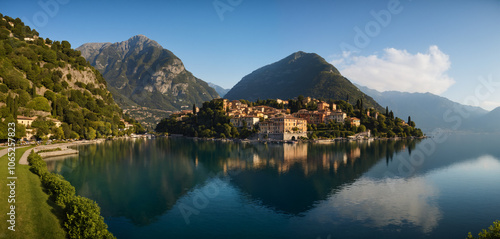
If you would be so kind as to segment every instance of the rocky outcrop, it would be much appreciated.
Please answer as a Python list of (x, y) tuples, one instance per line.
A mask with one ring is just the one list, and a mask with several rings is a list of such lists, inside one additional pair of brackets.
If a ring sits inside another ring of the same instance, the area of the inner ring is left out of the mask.
[[(218, 97), (218, 93), (205, 82), (197, 78), (187, 71), (179, 58), (156, 42), (142, 35), (137, 35), (123, 42), (111, 43), (88, 43), (77, 48), (82, 54), (95, 68), (101, 72), (108, 83), (108, 87), (115, 95), (115, 99), (120, 106), (127, 108), (122, 99), (127, 98), (141, 106), (158, 109), (176, 110), (190, 107), (194, 104), (200, 105), (204, 102)], [(122, 98), (115, 93), (122, 94)]]

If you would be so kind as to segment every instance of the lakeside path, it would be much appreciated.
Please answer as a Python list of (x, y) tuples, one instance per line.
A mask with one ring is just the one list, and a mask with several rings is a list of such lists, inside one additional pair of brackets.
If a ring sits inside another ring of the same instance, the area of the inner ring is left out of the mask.
[[(8, 153), (8, 148), (3, 148), (5, 149), (0, 150), (0, 157), (1, 157)], [(21, 147), (16, 147), (16, 149), (27, 147), (28, 146), (19, 146)]]
[[(43, 153), (47, 155), (41, 155), (43, 159), (43, 157), (53, 156), (57, 156), (73, 154), (77, 154), (78, 152), (77, 150), (68, 148), (70, 146), (75, 146), (80, 145), (100, 143), (106, 141), (104, 139), (100, 139), (96, 140), (88, 140), (78, 141), (66, 143), (60, 143), (47, 145), (43, 145), (37, 146), (32, 149), (36, 152), (43, 150), (49, 150), (58, 148), (62, 148), (61, 149), (60, 151), (56, 151), (45, 153)], [(31, 150), (27, 150), (22, 156), (19, 161), (19, 164), (23, 165), (27, 165), (29, 164), (27, 160), (28, 157), (31, 152)], [(7, 151), (7, 149), (2, 149), (4, 150), (0, 150), (0, 155), (1, 157), (3, 151), (6, 150), (5, 151), (4, 155)]]

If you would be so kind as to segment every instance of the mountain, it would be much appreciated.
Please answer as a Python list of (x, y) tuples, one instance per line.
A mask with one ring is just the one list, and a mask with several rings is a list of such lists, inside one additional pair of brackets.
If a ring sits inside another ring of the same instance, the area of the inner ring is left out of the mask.
[(299, 51), (279, 61), (260, 68), (242, 78), (224, 97), (231, 100), (238, 99), (244, 99), (252, 101), (259, 99), (291, 99), (301, 95), (317, 98), (336, 99), (346, 100), (348, 97), (352, 103), (359, 99), (363, 99), (365, 105), (369, 107), (374, 107), (381, 110), (381, 106), (374, 100), (362, 92), (346, 78), (342, 76), (338, 70), (318, 55), (314, 53), (307, 53)]
[(170, 110), (191, 109), (193, 104), (200, 105), (204, 102), (219, 97), (216, 91), (205, 82), (197, 78), (190, 72), (186, 70), (181, 60), (170, 51), (164, 48), (156, 42), (142, 35), (137, 35), (123, 42), (111, 43), (87, 43), (77, 48), (90, 63), (94, 67), (101, 72), (108, 83), (108, 88), (113, 92), (119, 93), (121, 96), (115, 94), (115, 101), (126, 109), (136, 105), (153, 109)]
[(220, 86), (217, 85), (213, 83), (208, 82), (208, 85), (213, 88), (214, 88), (217, 93), (218, 93), (220, 97), (224, 97), (230, 89), (225, 89)]
[[(7, 120), (0, 123), (0, 128), (6, 127), (6, 122), (15, 120), (16, 116), (37, 117), (27, 128), (20, 124), (15, 128), (20, 132), (17, 138), (31, 137), (32, 133), (37, 139), (52, 137), (57, 139), (66, 138), (82, 138), (91, 139), (115, 135), (123, 135), (124, 131), (119, 128), (122, 117), (122, 109), (116, 104), (107, 88), (107, 84), (102, 75), (81, 56), (79, 51), (72, 49), (69, 41), (55, 41), (40, 37), (38, 32), (26, 25), (19, 19), (1, 15), (0, 21), (0, 115)], [(5, 139), (6, 134), (1, 134), (0, 139)], [(8, 132), (2, 128), (0, 132)]]
[(500, 107), (498, 107), (493, 110), (475, 120), (471, 121), (468, 122), (467, 127), (475, 131), (486, 132), (500, 132), (500, 124), (499, 126), (500, 118)]
[[(414, 93), (391, 91), (381, 92), (362, 86), (357, 87), (369, 95), (383, 106), (387, 106), (396, 116), (405, 120), (410, 116), (422, 130), (429, 132), (436, 128), (449, 129), (464, 131), (474, 130), (473, 122), (486, 116), (488, 112), (480, 107), (469, 106), (460, 104), (452, 101), (446, 98), (429, 93)], [(460, 112), (466, 112), (466, 117), (462, 116)], [(458, 124), (458, 119), (461, 122)]]

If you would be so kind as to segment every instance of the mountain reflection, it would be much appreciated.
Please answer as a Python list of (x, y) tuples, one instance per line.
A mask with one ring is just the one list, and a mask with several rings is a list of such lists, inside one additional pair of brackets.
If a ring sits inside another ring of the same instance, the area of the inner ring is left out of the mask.
[(353, 182), (367, 171), (382, 158), (386, 156), (390, 158), (397, 152), (406, 149), (407, 147), (414, 148), (418, 141), (411, 140), (399, 140), (401, 141), (341, 142), (329, 144), (313, 144), (277, 145), (257, 146), (251, 157), (239, 160), (233, 160), (226, 163), (228, 169), (238, 169), (243, 170), (232, 177), (232, 182), (244, 192), (268, 206), (284, 213), (293, 214), (299, 214), (313, 207), (317, 201), (326, 199), (329, 193), (338, 189), (343, 185)]
[(308, 211), (319, 202), (328, 199), (330, 194), (340, 190), (343, 185), (353, 183), (381, 159), (391, 160), (396, 152), (408, 149), (414, 149), (418, 141), (412, 140), (385, 141), (339, 142), (328, 144), (316, 144), (302, 143), (290, 145), (273, 144), (218, 142), (187, 139), (172, 139), (163, 138), (154, 140), (117, 140), (98, 145), (80, 146), (81, 154), (77, 157), (70, 157), (64, 160), (47, 162), (49, 169), (63, 175), (77, 190), (77, 194), (96, 200), (101, 207), (104, 217), (123, 217), (140, 226), (151, 224), (173, 207), (180, 198), (218, 173), (238, 172), (230, 174), (231, 183), (251, 198), (260, 202), (265, 206), (287, 214), (298, 215)]

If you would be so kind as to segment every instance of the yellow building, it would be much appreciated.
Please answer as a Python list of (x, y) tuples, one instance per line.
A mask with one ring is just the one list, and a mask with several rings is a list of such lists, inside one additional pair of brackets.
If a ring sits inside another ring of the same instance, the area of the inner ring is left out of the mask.
[(22, 124), (27, 127), (30, 127), (33, 122), (36, 118), (36, 117), (17, 116), (17, 123)]
[(360, 125), (360, 119), (355, 117), (351, 117), (353, 118), (350, 118), (351, 126), (354, 126), (359, 127)]
[(306, 120), (289, 116), (283, 116), (281, 117), (272, 118), (264, 122), (259, 122), (259, 133), (263, 138), (266, 134), (268, 138), (282, 140), (295, 140), (301, 137), (307, 137), (307, 122)]

